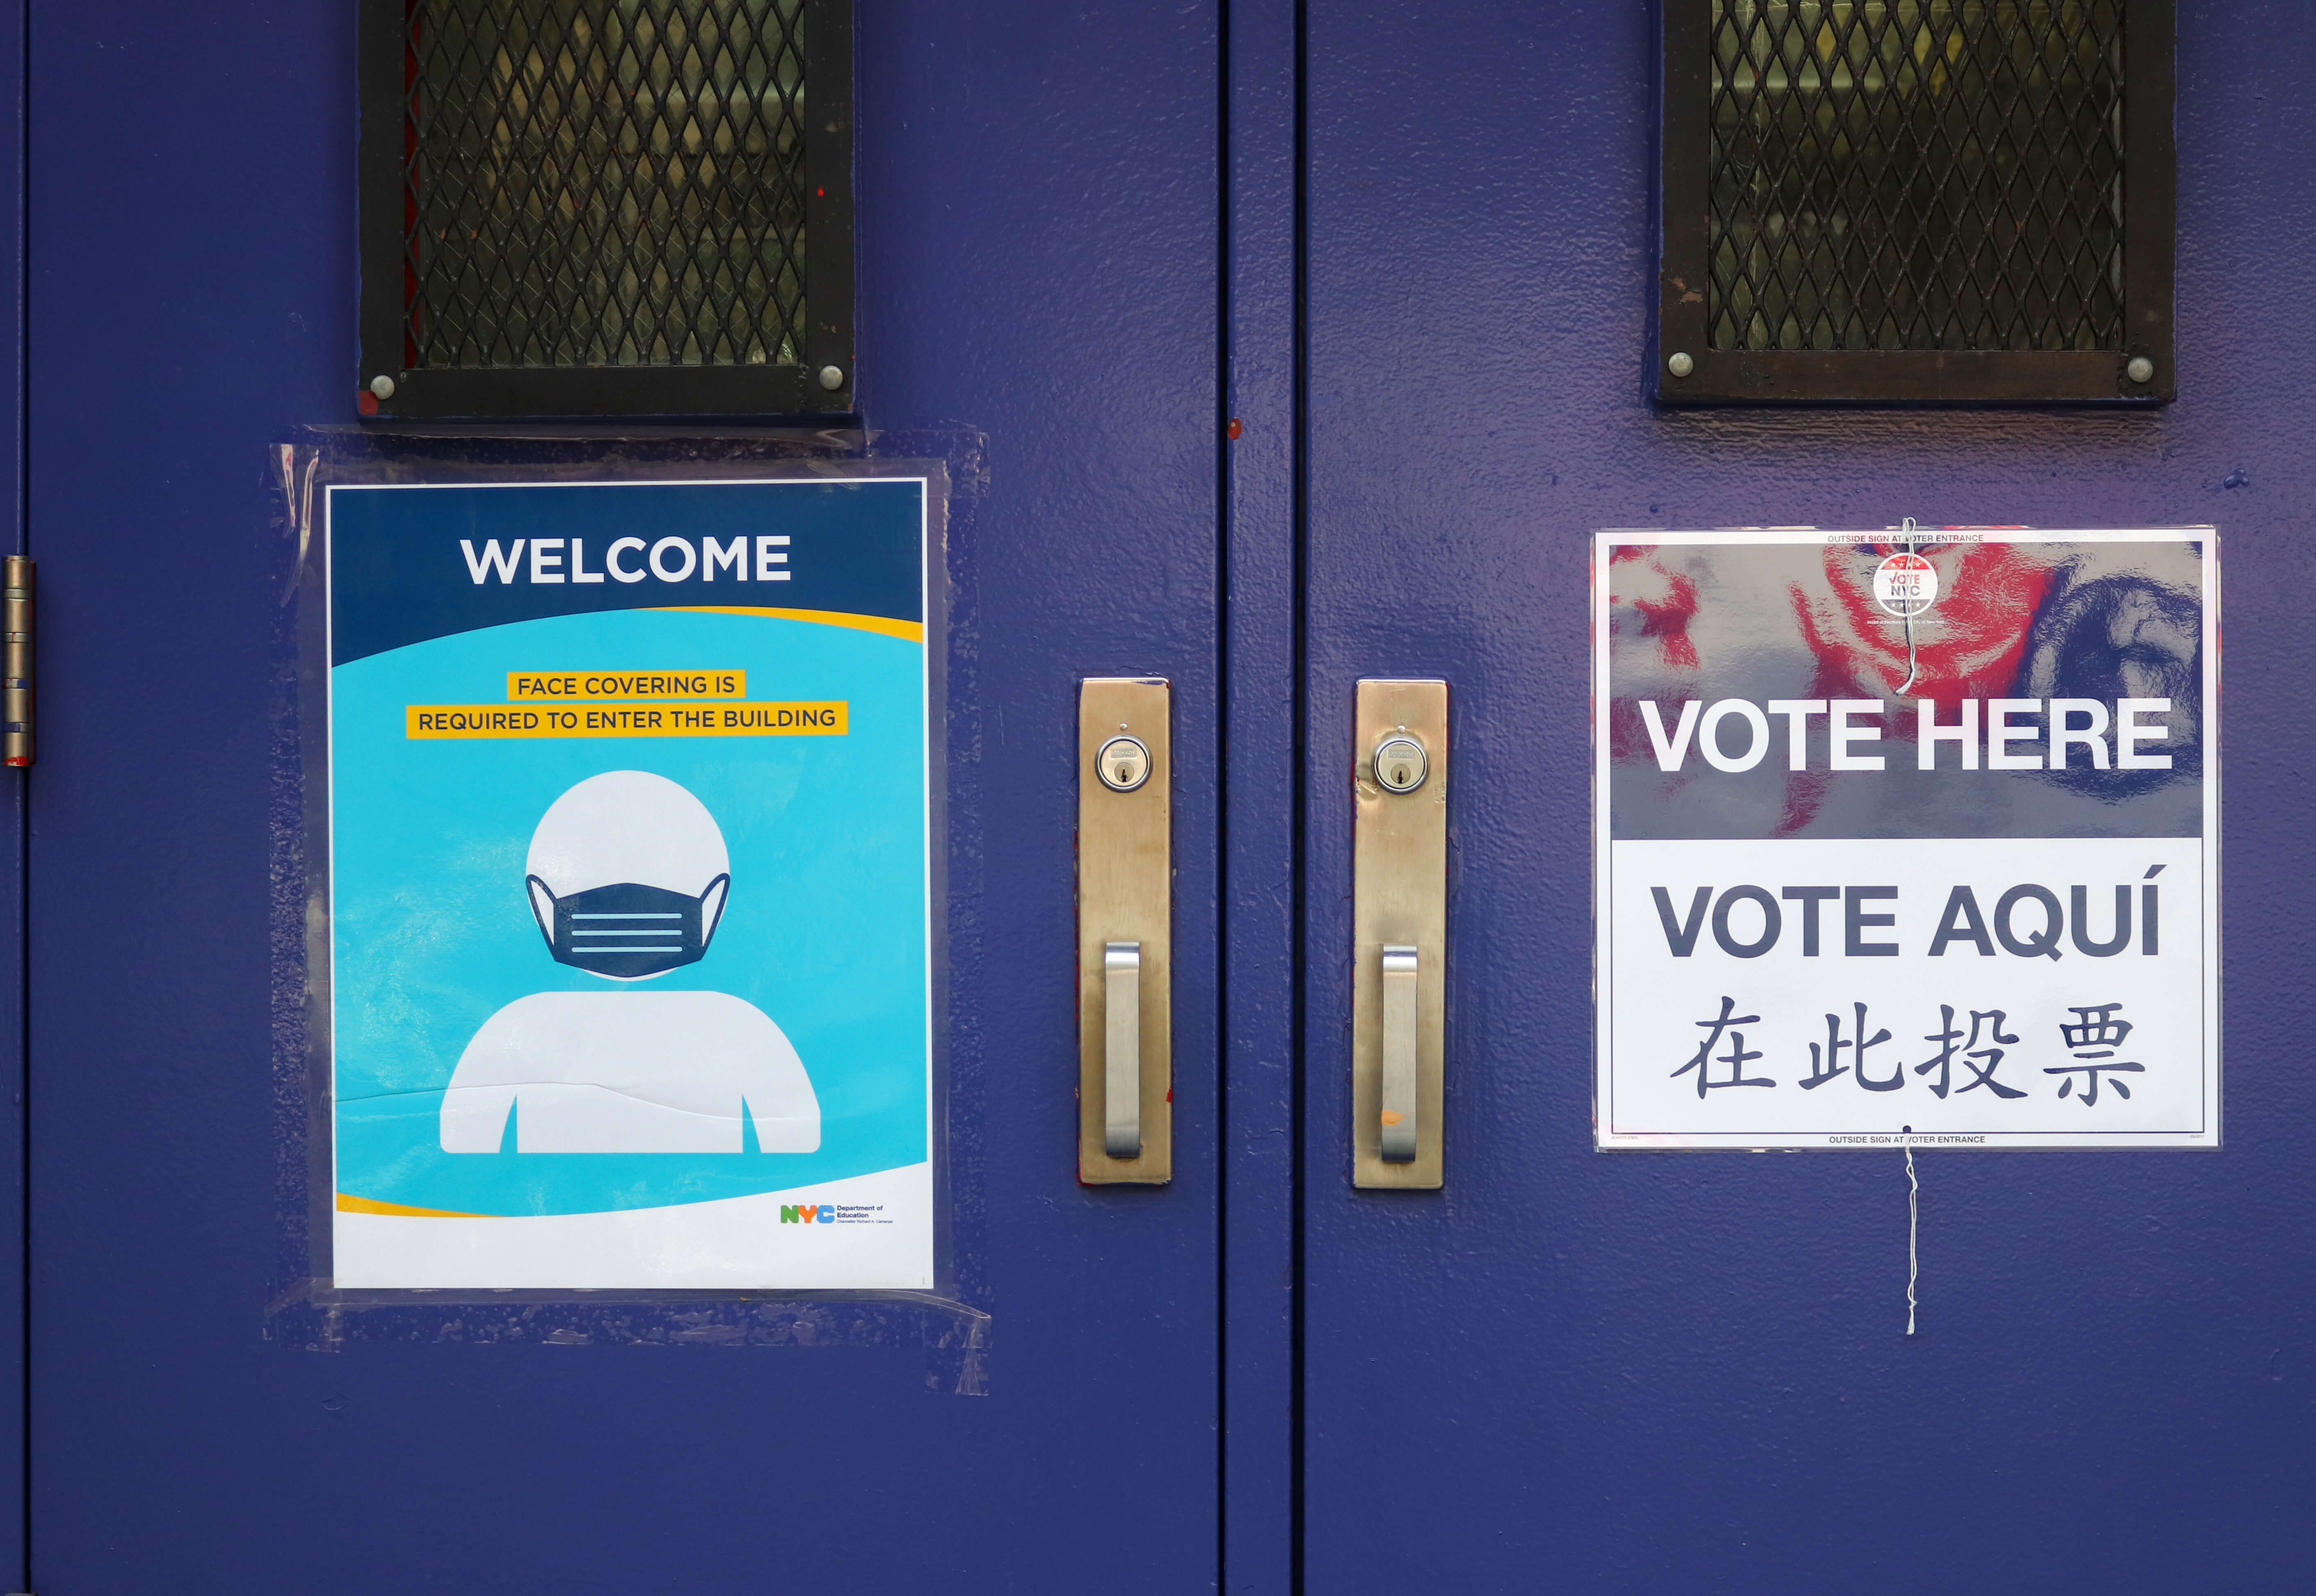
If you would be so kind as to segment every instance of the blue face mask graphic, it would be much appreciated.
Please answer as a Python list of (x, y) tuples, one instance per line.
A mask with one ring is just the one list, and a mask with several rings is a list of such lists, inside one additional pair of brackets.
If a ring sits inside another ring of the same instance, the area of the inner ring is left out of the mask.
[(537, 876), (527, 877), (533, 907), (555, 960), (602, 976), (634, 978), (655, 975), (701, 959), (719, 920), (729, 883), (728, 873), (717, 876), (699, 896), (633, 883), (617, 883), (559, 897)]

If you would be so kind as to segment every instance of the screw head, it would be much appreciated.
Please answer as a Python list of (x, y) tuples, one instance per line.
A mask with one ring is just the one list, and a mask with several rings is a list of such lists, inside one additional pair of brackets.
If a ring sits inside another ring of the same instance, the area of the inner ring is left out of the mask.
[(2125, 374), (2131, 381), (2136, 384), (2145, 384), (2151, 381), (2154, 374), (2154, 365), (2151, 360), (2143, 355), (2132, 357), (2125, 366)]
[(845, 375), (841, 368), (833, 364), (823, 367), (818, 373), (818, 382), (824, 390), (833, 392), (842, 388), (845, 380)]
[(1670, 375), (1676, 378), (1685, 378), (1692, 373), (1695, 364), (1692, 356), (1685, 352), (1675, 352), (1666, 360), (1666, 367)]
[(397, 385), (394, 378), (384, 373), (372, 378), (368, 385), (370, 392), (380, 401), (391, 399), (396, 392)]

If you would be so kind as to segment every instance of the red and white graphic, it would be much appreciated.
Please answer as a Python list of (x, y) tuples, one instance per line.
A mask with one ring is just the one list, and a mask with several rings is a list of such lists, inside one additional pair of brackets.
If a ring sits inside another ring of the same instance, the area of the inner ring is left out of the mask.
[(1909, 619), (1927, 611), (1937, 600), (1939, 584), (1937, 571), (1929, 560), (1911, 551), (1893, 554), (1882, 561), (1873, 576), (1873, 595), (1877, 605), (1889, 615)]

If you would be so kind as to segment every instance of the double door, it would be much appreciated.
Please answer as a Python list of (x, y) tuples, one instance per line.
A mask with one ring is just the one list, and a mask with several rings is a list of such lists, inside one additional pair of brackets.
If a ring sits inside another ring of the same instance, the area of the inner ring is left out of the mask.
[[(2165, 414), (1662, 411), (1646, 398), (1655, 30), (1647, 8), (863, 5), (859, 8), (860, 409), (871, 427), (961, 436), (949, 566), (947, 1119), (958, 1311), (937, 1304), (794, 1315), (787, 1346), (554, 1344), (488, 1301), (348, 1319), (331, 1352), (287, 1344), (269, 1310), (302, 1271), (280, 1177), (298, 1111), (274, 1096), (287, 576), (272, 451), (311, 424), (352, 425), (353, 7), (32, 4), (8, 79), (24, 111), (22, 531), (41, 580), (41, 754), (22, 785), (25, 1432), (16, 1537), (33, 1592), (715, 1589), (764, 1582), (862, 1591), (1568, 1591), (2288, 1589), (2307, 1580), (2315, 1197), (2293, 1041), (2306, 796), (2291, 763), (2308, 334), (2245, 285), (2286, 281), (2307, 244), (2305, 131), (2282, 115), (2308, 47), (2241, 18), (2182, 32), (2180, 402)], [(1896, 1155), (1599, 1155), (1592, 1150), (1588, 563), (1594, 528), (1777, 522), (1881, 527), (1906, 515), (1948, 523), (2225, 524), (2236, 642), (2228, 895), (2231, 1143), (2222, 1154), (1923, 1155), (1920, 1336), (1902, 1335), (1906, 1185)], [(1078, 1183), (1073, 884), (1080, 681), (1157, 675), (1172, 684), (1174, 1178), (1162, 1189)], [(1450, 684), (1444, 1185), (1428, 1192), (1351, 1184), (1354, 694), (1376, 676)]]

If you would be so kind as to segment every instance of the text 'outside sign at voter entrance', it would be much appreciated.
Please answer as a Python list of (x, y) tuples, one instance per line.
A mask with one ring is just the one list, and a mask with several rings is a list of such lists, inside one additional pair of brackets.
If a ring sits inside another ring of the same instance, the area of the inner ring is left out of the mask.
[(1848, 1146), (1884, 1145), (2209, 1146), (2219, 1141), (2215, 534), (2187, 531), (1831, 534), (1795, 531), (1602, 533), (1596, 559), (1599, 1033), (1595, 1132), (1602, 1146)]

